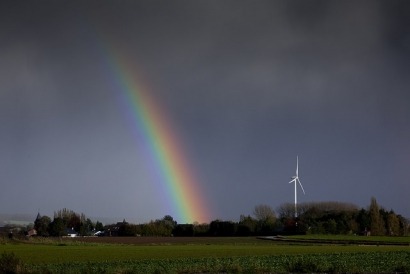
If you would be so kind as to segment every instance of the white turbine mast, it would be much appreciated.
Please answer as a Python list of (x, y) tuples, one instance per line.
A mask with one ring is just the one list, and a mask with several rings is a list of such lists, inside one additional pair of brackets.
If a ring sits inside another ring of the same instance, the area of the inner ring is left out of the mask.
[(305, 194), (305, 192), (299, 178), (298, 173), (298, 155), (297, 157), (296, 174), (297, 175), (290, 177), (293, 179), (288, 183), (293, 183), (294, 181), (295, 186), (294, 195), (295, 213), (295, 217), (296, 219), (298, 215), (297, 212), (297, 184), (298, 182), (300, 186), (304, 194)]

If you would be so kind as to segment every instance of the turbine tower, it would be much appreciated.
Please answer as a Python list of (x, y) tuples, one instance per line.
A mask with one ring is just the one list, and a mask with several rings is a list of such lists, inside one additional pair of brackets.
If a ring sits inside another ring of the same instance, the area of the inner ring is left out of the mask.
[(304, 194), (305, 194), (305, 192), (301, 183), (299, 179), (298, 172), (298, 155), (297, 158), (297, 162), (296, 171), (296, 175), (291, 177), (293, 179), (288, 183), (295, 183), (295, 191), (294, 189), (295, 195), (294, 199), (295, 207), (295, 217), (296, 219), (298, 215), (297, 212), (297, 184), (298, 182), (300, 186)]

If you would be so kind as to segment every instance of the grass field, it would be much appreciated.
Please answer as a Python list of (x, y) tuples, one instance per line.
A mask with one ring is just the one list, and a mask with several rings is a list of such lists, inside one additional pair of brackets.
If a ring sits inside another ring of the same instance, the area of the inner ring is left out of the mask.
[[(367, 237), (370, 244), (322, 244), (322, 240), (343, 241), (353, 242), (356, 238), (320, 236), (286, 237), (298, 240), (309, 240), (309, 242), (290, 242), (263, 240), (252, 238), (160, 238), (141, 237), (125, 238), (79, 238), (75, 239), (3, 241), (0, 245), (0, 254), (14, 254), (23, 264), (23, 270), (28, 272), (75, 273), (81, 272), (94, 273), (179, 273), (216, 272), (337, 272), (388, 272), (410, 272), (410, 239), (386, 237), (375, 240)], [(391, 245), (395, 242), (405, 245)], [(362, 242), (364, 237), (356, 237)], [(384, 242), (389, 245), (379, 245)], [(372, 240), (378, 244), (371, 244)]]
[(379, 242), (382, 244), (395, 243), (399, 243), (403, 244), (410, 245), (410, 237), (388, 236), (371, 236), (367, 237), (354, 235), (298, 235), (294, 236), (289, 236), (285, 238), (296, 239), (321, 240), (325, 240), (346, 241), (352, 241), (356, 243), (359, 242), (368, 242), (370, 243)]

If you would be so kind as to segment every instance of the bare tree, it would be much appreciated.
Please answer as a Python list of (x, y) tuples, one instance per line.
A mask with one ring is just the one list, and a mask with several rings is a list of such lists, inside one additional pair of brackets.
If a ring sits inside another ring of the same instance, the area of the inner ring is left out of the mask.
[(276, 215), (273, 209), (269, 206), (264, 204), (260, 204), (260, 205), (255, 206), (253, 213), (257, 220), (262, 221), (269, 221), (274, 222), (276, 219)]
[[(290, 203), (283, 203), (278, 209), (279, 217), (282, 218), (293, 218), (295, 214), (294, 204)], [(301, 207), (302, 206), (298, 207), (301, 208)]]

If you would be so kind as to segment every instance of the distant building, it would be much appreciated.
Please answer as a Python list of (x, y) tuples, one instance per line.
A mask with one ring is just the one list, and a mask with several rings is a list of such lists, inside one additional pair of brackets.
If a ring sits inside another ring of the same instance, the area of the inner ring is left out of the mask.
[(93, 234), (95, 236), (104, 236), (105, 235), (104, 231), (98, 231)]
[(26, 236), (29, 237), (36, 236), (37, 234), (37, 233), (36, 229), (32, 228), (34, 229), (31, 229), (26, 232)]
[(66, 228), (66, 233), (68, 237), (77, 237), (78, 235), (78, 233), (73, 229), (75, 228), (68, 228), (67, 230)]

